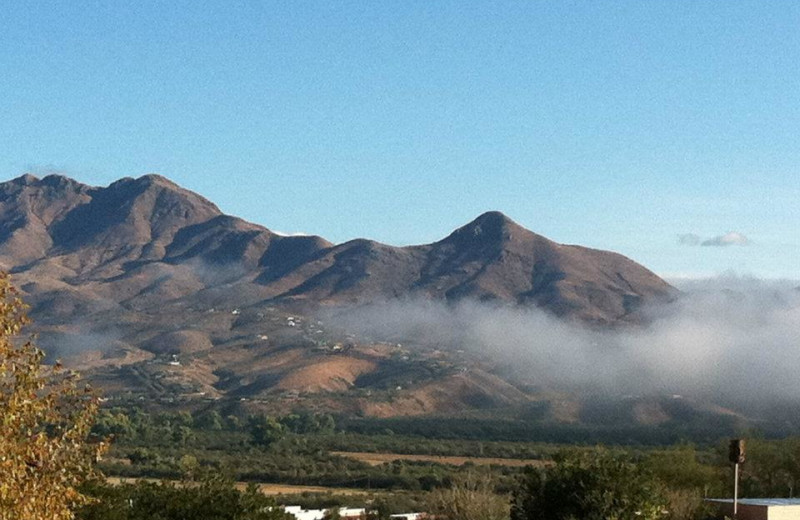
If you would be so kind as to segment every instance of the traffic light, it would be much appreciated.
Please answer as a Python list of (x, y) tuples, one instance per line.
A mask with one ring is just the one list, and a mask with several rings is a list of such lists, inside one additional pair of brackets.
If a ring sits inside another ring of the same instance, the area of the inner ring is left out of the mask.
[(731, 439), (729, 446), (729, 462), (736, 464), (740, 464), (745, 462), (745, 443), (744, 439)]

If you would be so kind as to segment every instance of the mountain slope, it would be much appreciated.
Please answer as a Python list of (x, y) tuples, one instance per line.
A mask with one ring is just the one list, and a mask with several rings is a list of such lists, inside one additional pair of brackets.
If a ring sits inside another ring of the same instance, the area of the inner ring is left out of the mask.
[(32, 292), (56, 290), (62, 299), (69, 293), (80, 293), (78, 300), (99, 299), (122, 303), (156, 304), (159, 299), (181, 298), (219, 285), (247, 284), (243, 291), (254, 298), (334, 303), (360, 302), (416, 295), (449, 300), (469, 298), (539, 306), (561, 316), (608, 324), (629, 320), (641, 304), (668, 299), (674, 291), (668, 284), (643, 267), (618, 254), (574, 246), (560, 245), (525, 229), (498, 212), (486, 213), (436, 243), (398, 248), (359, 238), (336, 246), (316, 236), (284, 237), (259, 226), (221, 213), (213, 203), (157, 175), (121, 179), (105, 188), (89, 187), (62, 176), (53, 175), (40, 179), (27, 175), (0, 185), (0, 263), (33, 284)]
[(672, 287), (650, 271), (619, 254), (575, 246), (561, 245), (528, 231), (499, 212), (488, 212), (438, 242), (426, 245), (397, 248), (361, 239), (330, 248), (300, 267), (295, 273), (302, 282), (280, 296), (309, 298), (318, 301), (341, 303), (414, 295), (449, 300), (469, 298), (539, 306), (559, 315), (599, 323), (610, 324), (631, 319), (633, 313), (645, 303), (668, 300), (674, 293)]
[(318, 251), (332, 245), (318, 237), (286, 237), (275, 234), (265, 228), (222, 214), (213, 203), (156, 175), (122, 179), (105, 188), (90, 187), (54, 174), (41, 179), (27, 175), (0, 185), (0, 263), (15, 273), (18, 280), (31, 281), (30, 291), (35, 304), (45, 292), (56, 291), (60, 299), (100, 299), (122, 303), (139, 296), (170, 298), (181, 297), (233, 279), (246, 279), (258, 271), (284, 271), (304, 261)]
[(315, 310), (322, 306), (418, 297), (450, 301), (473, 299), (541, 308), (562, 317), (602, 325), (620, 325), (638, 320), (638, 308), (672, 298), (675, 290), (647, 269), (616, 253), (558, 244), (525, 229), (498, 212), (486, 213), (435, 243), (399, 248), (360, 238), (337, 246), (317, 236), (282, 236), (258, 225), (222, 213), (213, 203), (157, 175), (122, 179), (106, 187), (90, 187), (59, 175), (38, 178), (27, 175), (0, 184), (0, 265), (9, 270), (29, 303), (41, 344), (54, 357), (62, 357), (117, 398), (173, 400), (178, 399), (247, 399), (282, 410), (301, 405), (383, 416), (426, 413), (455, 409), (525, 406), (532, 397), (525, 386), (506, 379), (493, 364), (454, 352), (441, 352), (437, 345), (415, 344), (412, 348), (373, 342), (322, 322)]

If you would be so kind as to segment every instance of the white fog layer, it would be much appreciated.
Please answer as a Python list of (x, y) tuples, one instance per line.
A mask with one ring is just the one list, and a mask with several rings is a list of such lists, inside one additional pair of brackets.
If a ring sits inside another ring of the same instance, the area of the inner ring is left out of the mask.
[(602, 391), (616, 394), (667, 393), (750, 401), (777, 398), (800, 398), (800, 292), (793, 283), (768, 282), (742, 278), (728, 277), (682, 284), (683, 293), (674, 303), (645, 311), (644, 324), (602, 331), (559, 319), (537, 309), (503, 307), (472, 302), (450, 304), (420, 299), (387, 302), (334, 311), (331, 317), (345, 329), (383, 341), (412, 341), (442, 348), (456, 348), (477, 352), (497, 360), (498, 365), (510, 366), (536, 385), (552, 388)]

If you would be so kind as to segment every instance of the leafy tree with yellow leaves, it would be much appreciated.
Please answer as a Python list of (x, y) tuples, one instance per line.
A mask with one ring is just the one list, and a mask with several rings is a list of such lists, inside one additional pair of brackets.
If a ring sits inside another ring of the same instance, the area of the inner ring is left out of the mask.
[(88, 386), (81, 387), (77, 374), (62, 368), (59, 363), (49, 366), (44, 363), (44, 353), (30, 341), (20, 337), (23, 327), (29, 323), (24, 305), (6, 273), (0, 273), (0, 520), (64, 520), (73, 518), (73, 509), (88, 500), (77, 491), (77, 486), (94, 475), (94, 464), (106, 447), (104, 442), (90, 442), (90, 430), (98, 409), (98, 399)]

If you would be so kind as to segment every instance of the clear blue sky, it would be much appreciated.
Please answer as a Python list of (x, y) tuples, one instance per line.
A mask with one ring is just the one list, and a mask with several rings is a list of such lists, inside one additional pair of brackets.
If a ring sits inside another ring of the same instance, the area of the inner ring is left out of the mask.
[[(224, 211), (280, 231), (316, 233), (336, 242), (362, 236), (397, 245), (434, 241), (488, 209), (500, 209), (525, 227), (558, 241), (620, 251), (663, 275), (705, 275), (730, 271), (767, 277), (800, 277), (800, 4), (794, 1), (573, 2), (299, 1), (268, 2), (145, 0), (134, 2), (8, 2), (0, 16), (0, 179), (10, 179), (30, 170), (40, 175), (57, 170), (88, 184), (105, 185), (120, 177), (157, 172), (215, 201)], [(747, 237), (749, 245), (709, 246), (693, 245), (733, 231)]]

